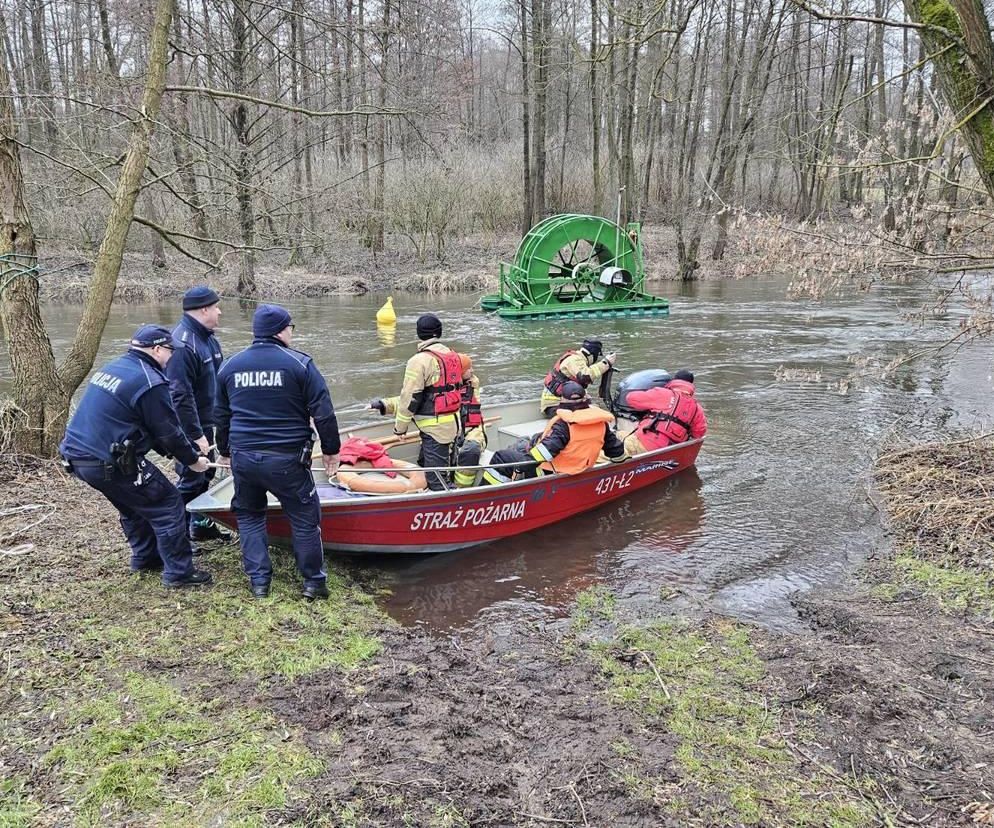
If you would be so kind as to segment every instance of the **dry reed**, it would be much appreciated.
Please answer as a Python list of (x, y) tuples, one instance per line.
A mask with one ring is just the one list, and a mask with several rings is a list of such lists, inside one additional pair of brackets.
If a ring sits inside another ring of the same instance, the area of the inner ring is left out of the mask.
[(898, 544), (911, 544), (919, 557), (936, 560), (954, 558), (960, 564), (975, 569), (990, 571), (994, 566), (994, 440), (989, 434), (951, 442), (927, 443), (891, 450), (878, 457), (875, 475), (880, 490), (884, 497)]

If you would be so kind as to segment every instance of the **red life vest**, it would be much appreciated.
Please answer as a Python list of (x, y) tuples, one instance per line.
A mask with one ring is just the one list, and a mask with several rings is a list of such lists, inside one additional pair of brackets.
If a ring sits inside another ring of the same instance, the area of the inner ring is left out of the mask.
[(464, 430), (468, 430), (483, 425), (483, 418), (480, 400), (476, 397), (474, 387), (469, 383), (465, 383), (461, 393), (461, 417)]
[(568, 357), (576, 353), (574, 350), (569, 350), (556, 361), (552, 369), (547, 375), (544, 382), (546, 389), (552, 394), (556, 396), (561, 396), (562, 385), (569, 381), (574, 380), (574, 378), (563, 373), (560, 369), (561, 363)]
[[(381, 443), (372, 441), (357, 437), (350, 437), (342, 443), (339, 454), (339, 460), (342, 465), (354, 465), (360, 461), (369, 461), (374, 468), (393, 469), (393, 463), (386, 450)], [(385, 471), (386, 475), (391, 478), (397, 476), (395, 471)]]
[(464, 385), (462, 378), (463, 370), (459, 354), (454, 351), (440, 353), (427, 348), (423, 352), (432, 355), (439, 364), (439, 378), (437, 382), (426, 387), (422, 401), (415, 414), (423, 416), (437, 416), (459, 412), (462, 406), (462, 393)]
[(689, 439), (692, 421), (696, 412), (697, 404), (693, 397), (682, 394), (672, 389), (664, 387), (641, 391), (630, 392), (626, 402), (636, 410), (647, 410), (651, 416), (644, 417), (639, 423), (635, 431), (644, 447), (650, 451), (683, 442)]

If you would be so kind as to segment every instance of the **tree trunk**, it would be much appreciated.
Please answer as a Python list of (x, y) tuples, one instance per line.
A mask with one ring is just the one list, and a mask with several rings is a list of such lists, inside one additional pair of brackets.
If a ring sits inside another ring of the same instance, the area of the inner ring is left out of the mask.
[(67, 418), (69, 397), (57, 372), (53, 352), (40, 312), (36, 242), (24, 195), (24, 185), (14, 119), (10, 79), (4, 59), (0, 64), (0, 121), (3, 131), (0, 141), (0, 315), (13, 375), (12, 398), (3, 401), (0, 412), (0, 449), (38, 455), (52, 455), (62, 432)]
[(599, 91), (597, 78), (599, 14), (597, 0), (590, 0), (591, 18), (590, 51), (590, 96), (591, 118), (592, 157), (593, 199), (592, 212), (596, 215), (600, 215), (603, 208), (603, 186), (600, 162), (600, 140), (601, 136)]
[(111, 36), (108, 13), (107, 4), (106, 0), (97, 0), (102, 45), (107, 59), (109, 73), (115, 78), (119, 78), (119, 70)]
[[(238, 217), (243, 249), (240, 253), (240, 265), (237, 287), (238, 297), (253, 298), (256, 292), (255, 270), (255, 222), (252, 184), (254, 169), (254, 163), (250, 141), (250, 128), (248, 105), (243, 101), (238, 101), (233, 108), (230, 117), (238, 143), (235, 190), (238, 207)], [(248, 60), (248, 24), (245, 0), (236, 0), (232, 23), (232, 38), (231, 75), (236, 92), (247, 94), (246, 64)]]
[(952, 46), (933, 60), (943, 93), (958, 122), (960, 131), (973, 159), (979, 176), (989, 195), (994, 198), (994, 80), (994, 45), (981, 0), (905, 0), (905, 9), (913, 21), (945, 29), (957, 39), (950, 44), (950, 37), (935, 28), (920, 29), (919, 33), (929, 53), (935, 53), (948, 46)]
[(4, 130), (0, 142), (0, 313), (13, 373), (13, 406), (6, 406), (4, 417), (14, 450), (48, 456), (55, 453), (67, 419), (71, 396), (92, 368), (111, 304), (125, 244), (148, 155), (151, 136), (163, 93), (168, 35), (173, 0), (157, 0), (150, 50), (148, 75), (142, 101), (141, 118), (134, 124), (76, 338), (61, 368), (56, 370), (52, 347), (41, 317), (36, 272), (37, 264), (35, 238), (24, 199), (23, 180), (18, 150), (14, 140), (15, 130), (6, 63), (0, 60), (0, 87), (6, 94), (0, 96), (0, 124)]
[[(162, 236), (158, 233), (153, 231), (151, 235), (151, 263), (154, 268), (163, 269), (167, 267), (167, 260)], [(157, 201), (153, 192), (147, 190), (145, 199), (147, 206), (149, 219), (154, 223), (161, 226), (162, 221)]]
[(94, 266), (94, 271), (76, 338), (59, 370), (67, 393), (72, 394), (92, 368), (108, 316), (119, 274), (126, 242), (149, 154), (151, 139), (159, 111), (165, 84), (169, 29), (174, 0), (157, 0), (149, 53), (148, 73), (143, 94), (139, 118), (133, 122), (128, 147), (118, 180), (103, 239)]
[(544, 216), (546, 208), (546, 133), (547, 61), (547, 45), (548, 22), (545, 17), (549, 5), (548, 0), (531, 0), (534, 85), (534, 121), (532, 133), (532, 209), (535, 221), (540, 221)]
[(535, 221), (535, 215), (531, 177), (530, 134), (531, 127), (530, 116), (528, 39), (528, 0), (519, 0), (519, 12), (521, 31), (521, 45), (520, 49), (522, 73), (522, 143), (523, 178), (523, 198), (521, 236), (527, 235)]
[(377, 119), (375, 138), (375, 151), (376, 169), (373, 208), (373, 221), (370, 247), (375, 252), (384, 250), (385, 199), (386, 135), (386, 106), (389, 62), (390, 0), (383, 0), (380, 77), (378, 92), (378, 102), (380, 113)]
[(45, 131), (50, 145), (54, 145), (57, 137), (57, 131), (54, 116), (54, 101), (53, 88), (44, 34), (44, 6), (41, 0), (34, 0), (32, 7), (31, 24), (34, 75), (36, 84), (44, 97), (41, 109), (45, 112), (43, 119)]

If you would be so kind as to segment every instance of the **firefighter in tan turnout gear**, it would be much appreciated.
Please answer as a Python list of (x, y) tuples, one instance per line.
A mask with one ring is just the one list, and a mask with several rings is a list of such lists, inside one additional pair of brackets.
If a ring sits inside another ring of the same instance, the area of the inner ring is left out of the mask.
[[(475, 467), (479, 464), (482, 452), (486, 447), (487, 441), (479, 397), (480, 382), (473, 369), (470, 355), (459, 353), (459, 357), (462, 368), (463, 386), (461, 390), (460, 429), (455, 440), (454, 462), (449, 465)], [(369, 407), (382, 415), (396, 417), (401, 397), (395, 396), (387, 398), (373, 400)], [(455, 470), (452, 475), (454, 485), (460, 489), (478, 484), (480, 471), (477, 467), (463, 471)]]
[(616, 360), (616, 354), (612, 353), (602, 356), (602, 344), (599, 340), (585, 339), (578, 351), (567, 351), (554, 365), (552, 369), (546, 376), (540, 402), (543, 415), (548, 418), (552, 417), (562, 399), (562, 386), (571, 379), (585, 388), (599, 381)]
[[(452, 466), (454, 444), (459, 432), (459, 413), (462, 406), (463, 368), (459, 355), (440, 342), (442, 323), (435, 314), (424, 314), (417, 319), (418, 352), (407, 361), (403, 384), (395, 410), (394, 434), (405, 436), (412, 421), (420, 433), (421, 443), (418, 464), (425, 468)], [(449, 487), (447, 473), (429, 471), (426, 475), (430, 490), (443, 490)]]

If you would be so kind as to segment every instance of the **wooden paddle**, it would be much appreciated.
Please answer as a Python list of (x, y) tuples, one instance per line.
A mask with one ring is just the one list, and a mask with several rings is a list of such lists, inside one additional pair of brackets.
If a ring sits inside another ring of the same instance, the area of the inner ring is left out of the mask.
[[(373, 438), (367, 438), (371, 442), (378, 443), (385, 447), (391, 447), (415, 442), (420, 440), (420, 433), (402, 436), (394, 435), (379, 439)], [(492, 424), (502, 420), (501, 416), (490, 417), (484, 419), (484, 426)], [(352, 433), (348, 432), (347, 437), (353, 437)]]

